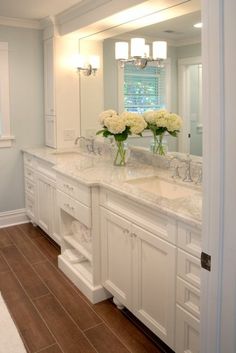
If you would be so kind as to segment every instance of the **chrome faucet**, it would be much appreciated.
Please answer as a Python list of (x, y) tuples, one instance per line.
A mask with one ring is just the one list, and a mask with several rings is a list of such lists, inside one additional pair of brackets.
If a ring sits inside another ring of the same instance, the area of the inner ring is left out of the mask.
[(79, 136), (75, 139), (74, 144), (76, 145), (79, 143), (77, 142), (83, 139), (85, 140), (87, 139), (83, 136)]

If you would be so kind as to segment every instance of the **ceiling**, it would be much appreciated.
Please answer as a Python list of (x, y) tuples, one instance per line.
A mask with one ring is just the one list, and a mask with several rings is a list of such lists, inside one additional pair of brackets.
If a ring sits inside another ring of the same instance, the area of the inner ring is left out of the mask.
[[(192, 13), (170, 19), (162, 22), (156, 23), (152, 25), (143, 27), (125, 34), (125, 38), (134, 37), (136, 36), (141, 37), (166, 40), (172, 41), (176, 42), (186, 40), (199, 40), (200, 42), (201, 36), (201, 29), (192, 27), (196, 23), (201, 22), (201, 12), (197, 11)], [(122, 39), (121, 37), (118, 38)]]
[(57, 14), (67, 9), (76, 4), (81, 2), (83, 0), (0, 0), (0, 17), (7, 17), (25, 19), (35, 20), (39, 20), (48, 16), (52, 16)]

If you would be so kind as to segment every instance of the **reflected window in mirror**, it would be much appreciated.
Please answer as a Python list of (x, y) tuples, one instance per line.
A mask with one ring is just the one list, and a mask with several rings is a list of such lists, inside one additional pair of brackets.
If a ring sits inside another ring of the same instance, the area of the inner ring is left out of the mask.
[(168, 102), (169, 100), (167, 87), (168, 75), (168, 68), (169, 62), (161, 67), (154, 63), (149, 63), (144, 69), (136, 68), (136, 66), (131, 63), (125, 63), (124, 68), (119, 68), (118, 73), (119, 71), (119, 112), (124, 111), (136, 112), (141, 114), (146, 111), (151, 110), (164, 109), (168, 109)]
[(148, 110), (153, 110), (162, 109), (166, 108), (165, 91), (165, 67), (159, 67), (156, 65), (148, 65), (143, 69), (139, 69), (134, 65), (126, 62), (124, 69), (124, 110), (127, 111), (141, 113), (141, 114)]

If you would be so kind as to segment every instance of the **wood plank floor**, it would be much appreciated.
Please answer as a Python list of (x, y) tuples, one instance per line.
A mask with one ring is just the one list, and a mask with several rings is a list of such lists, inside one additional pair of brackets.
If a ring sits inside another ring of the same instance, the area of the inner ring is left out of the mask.
[(48, 239), (40, 228), (34, 228), (30, 223), (6, 228), (0, 230), (0, 291), (18, 328), (28, 352), (33, 353), (138, 353), (161, 353), (157, 346), (122, 314), (109, 300), (93, 305), (81, 293), (64, 275), (57, 267), (57, 257), (60, 251)]

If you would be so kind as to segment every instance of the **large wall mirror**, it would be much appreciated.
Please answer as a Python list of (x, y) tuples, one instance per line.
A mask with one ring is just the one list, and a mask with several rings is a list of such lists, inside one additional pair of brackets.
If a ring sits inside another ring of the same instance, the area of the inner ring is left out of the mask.
[[(201, 21), (200, 1), (193, 1), (193, 7), (189, 6), (186, 11), (181, 10), (182, 4), (171, 10), (169, 17), (165, 15), (163, 21), (160, 13), (159, 20), (151, 25), (146, 25), (124, 33), (123, 29), (118, 35), (116, 31), (107, 31), (80, 40), (80, 52), (85, 54), (100, 55), (101, 61), (101, 66), (94, 77), (86, 77), (80, 76), (81, 90), (81, 134), (89, 136), (94, 134), (99, 127), (98, 122), (98, 114), (104, 109), (114, 109), (120, 112), (124, 110), (130, 110), (141, 112), (146, 109), (152, 109), (165, 108), (182, 116), (184, 120), (183, 128), (177, 139), (170, 136), (165, 137), (169, 151), (175, 151), (202, 156), (202, 113), (201, 104), (202, 98), (201, 33), (201, 29), (193, 26)], [(160, 39), (168, 42), (167, 59), (162, 67), (157, 67), (155, 63), (149, 63), (145, 69), (136, 69), (133, 64), (128, 64), (122, 69), (115, 57), (115, 41), (128, 41), (134, 37), (144, 37), (147, 44)], [(150, 148), (151, 136), (146, 132), (144, 138), (134, 137), (129, 138), (129, 144)]]

